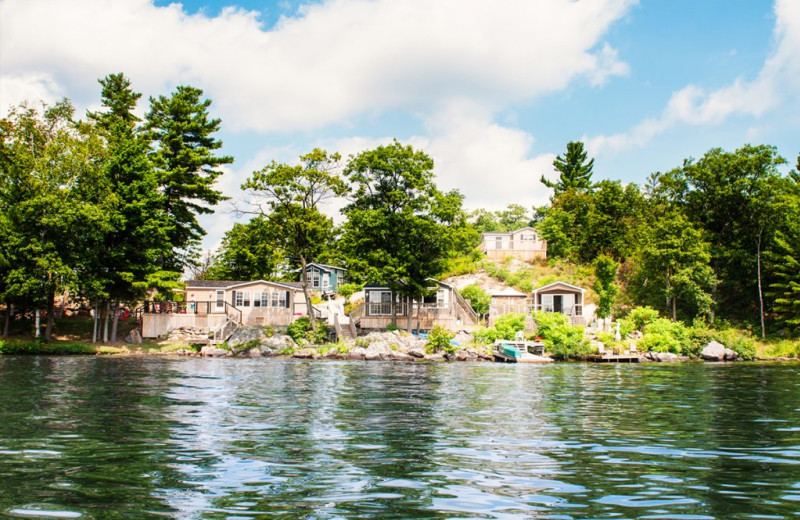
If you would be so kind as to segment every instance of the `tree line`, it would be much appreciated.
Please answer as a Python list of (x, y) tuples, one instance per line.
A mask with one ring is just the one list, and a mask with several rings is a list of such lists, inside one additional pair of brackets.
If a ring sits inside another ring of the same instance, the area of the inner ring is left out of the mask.
[(26, 104), (13, 108), (0, 123), (0, 296), (6, 307), (4, 333), (7, 337), (12, 310), (16, 308), (23, 316), (32, 309), (38, 322), (40, 310), (46, 310), (45, 340), (52, 334), (55, 296), (67, 290), (88, 302), (95, 311), (94, 338), (115, 341), (119, 305), (142, 299), (148, 290), (166, 290), (179, 287), (183, 269), (192, 261), (204, 232), (196, 219), (199, 214), (210, 213), (223, 196), (214, 186), (222, 165), (232, 162), (232, 158), (216, 154), (222, 143), (214, 137), (221, 122), (209, 116), (210, 100), (204, 99), (202, 90), (189, 86), (180, 86), (171, 94), (149, 99), (149, 109), (142, 120), (135, 113), (141, 95), (132, 90), (130, 81), (122, 74), (112, 74), (100, 80), (102, 111), (87, 113), (85, 120), (76, 119), (74, 106), (67, 100), (39, 107)]
[[(149, 294), (168, 298), (186, 270), (199, 278), (237, 280), (284, 280), (301, 278), (307, 304), (312, 304), (305, 268), (310, 261), (345, 265), (353, 282), (385, 285), (406, 299), (420, 300), (428, 293), (428, 278), (443, 274), (450, 259), (473, 253), (483, 231), (507, 231), (531, 224), (548, 243), (548, 256), (595, 267), (600, 317), (637, 305), (650, 305), (675, 319), (735, 320), (795, 330), (800, 326), (800, 181), (797, 170), (782, 176), (778, 168), (786, 161), (770, 146), (745, 146), (731, 153), (717, 148), (670, 171), (653, 173), (644, 186), (592, 178), (594, 164), (580, 142), (570, 142), (554, 162), (559, 179), (541, 181), (554, 192), (548, 205), (531, 209), (515, 203), (503, 211), (464, 210), (461, 192), (440, 190), (436, 184), (433, 160), (424, 152), (395, 141), (342, 160), (340, 155), (315, 148), (292, 165), (273, 161), (250, 175), (242, 185), (247, 199), (235, 202), (237, 211), (252, 218), (233, 225), (214, 254), (199, 262), (198, 245), (205, 232), (196, 219), (225, 199), (214, 183), (232, 158), (218, 154), (220, 121), (209, 116), (210, 103), (199, 89), (182, 85), (169, 95), (149, 99), (149, 110), (141, 120), (135, 113), (141, 96), (122, 73), (100, 79), (102, 110), (77, 120), (68, 100), (39, 109), (26, 105), (15, 108), (0, 124), (0, 300), (6, 304), (6, 334), (12, 307), (21, 312), (47, 310), (46, 338), (51, 335), (54, 297), (66, 289), (95, 308), (95, 336), (114, 341), (118, 306), (138, 302)], [(325, 210), (331, 199), (344, 200), (343, 221), (338, 227)]]

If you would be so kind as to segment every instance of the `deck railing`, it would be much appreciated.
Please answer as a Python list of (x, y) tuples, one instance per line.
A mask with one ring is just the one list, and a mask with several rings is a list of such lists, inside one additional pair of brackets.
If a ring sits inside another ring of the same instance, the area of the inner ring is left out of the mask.
[(242, 311), (236, 307), (227, 302), (222, 302), (223, 306), (220, 308), (217, 301), (144, 301), (142, 308), (142, 314), (192, 314), (196, 315), (225, 314), (232, 320), (238, 323), (242, 323)]

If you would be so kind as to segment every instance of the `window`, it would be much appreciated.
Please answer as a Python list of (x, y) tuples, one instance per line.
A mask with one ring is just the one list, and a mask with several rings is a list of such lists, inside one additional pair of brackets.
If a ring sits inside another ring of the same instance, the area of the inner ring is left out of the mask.
[(250, 305), (250, 298), (251, 294), (247, 291), (243, 291), (242, 293), (241, 291), (243, 301), (242, 306), (245, 307), (249, 307)]
[(369, 291), (369, 315), (376, 316), (386, 316), (391, 315), (391, 307), (392, 295), (391, 291)]
[(503, 248), (503, 244), (502, 237), (496, 237), (495, 240), (495, 249), (501, 249)]
[(264, 305), (264, 297), (265, 293), (263, 292), (258, 292), (258, 291), (253, 293), (253, 307), (265, 307), (268, 305)]
[(285, 308), (288, 307), (287, 301), (288, 293), (285, 291), (273, 291), (271, 300), (272, 302), (272, 307), (276, 308), (281, 307)]
[(323, 276), (322, 281), (322, 287), (325, 288), (329, 288), (330, 284), (330, 275), (325, 275), (327, 276)]
[(236, 307), (241, 307), (243, 303), (243, 299), (242, 294), (240, 291), (235, 291), (234, 294), (234, 303)]
[(261, 306), (264, 307), (268, 307), (269, 303), (269, 293), (266, 291), (264, 291), (260, 293), (260, 298)]
[(315, 288), (319, 288), (320, 286), (320, 272), (316, 270), (313, 270), (312, 273), (311, 277), (312, 281), (312, 287)]
[(226, 291), (222, 290), (217, 290), (216, 293), (216, 309), (219, 310), (224, 309), (225, 305), (224, 296)]
[(541, 310), (548, 312), (554, 312), (554, 299), (552, 294), (541, 294)]

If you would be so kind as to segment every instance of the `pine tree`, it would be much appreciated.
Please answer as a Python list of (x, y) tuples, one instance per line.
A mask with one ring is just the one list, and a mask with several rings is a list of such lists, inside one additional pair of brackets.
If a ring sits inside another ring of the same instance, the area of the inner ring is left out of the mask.
[(197, 215), (212, 213), (215, 205), (226, 198), (215, 187), (216, 180), (222, 173), (218, 167), (234, 162), (232, 157), (215, 155), (215, 151), (221, 148), (222, 143), (212, 135), (220, 129), (220, 119), (211, 119), (208, 112), (212, 101), (202, 99), (202, 90), (189, 86), (179, 86), (170, 97), (161, 96), (150, 99), (151, 107), (147, 114), (145, 127), (155, 146), (151, 159), (156, 168), (158, 184), (162, 194), (162, 207), (167, 223), (167, 233), (173, 251), (162, 259), (162, 268), (180, 271), (191, 260), (191, 251), (205, 233), (197, 221)]
[(556, 170), (561, 173), (557, 182), (550, 181), (544, 176), (541, 177), (541, 182), (546, 186), (554, 190), (553, 199), (557, 198), (561, 194), (569, 190), (584, 191), (589, 191), (593, 188), (591, 181), (594, 159), (587, 160), (587, 153), (584, 148), (584, 143), (577, 141), (572, 141), (567, 144), (567, 150), (565, 156), (557, 156), (553, 163)]

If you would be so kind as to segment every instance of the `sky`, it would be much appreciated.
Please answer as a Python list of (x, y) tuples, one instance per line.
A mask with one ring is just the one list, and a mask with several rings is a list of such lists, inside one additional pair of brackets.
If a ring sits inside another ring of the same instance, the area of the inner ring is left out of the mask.
[[(0, 117), (22, 101), (51, 103), (68, 96), (81, 113), (99, 108), (100, 88), (97, 80), (110, 73), (124, 72), (143, 96), (139, 114), (147, 110), (146, 98), (169, 94), (182, 83), (201, 88), (212, 103), (211, 114), (221, 119), (222, 152), (236, 158), (220, 178), (219, 188), (235, 200), (243, 198), (239, 186), (253, 172), (273, 161), (291, 162), (317, 146), (347, 156), (398, 139), (432, 156), (439, 188), (461, 190), (467, 208), (501, 209), (510, 204), (543, 205), (550, 194), (539, 177), (557, 177), (551, 164), (571, 140), (582, 140), (595, 160), (594, 178), (643, 184), (652, 172), (669, 170), (716, 147), (732, 151), (746, 144), (772, 144), (793, 166), (800, 151), (800, 0), (311, 0), (187, 0), (182, 3), (156, 0), (0, 0)], [(213, 215), (200, 218), (208, 233), (202, 246), (214, 249), (237, 217), (226, 203)]]

